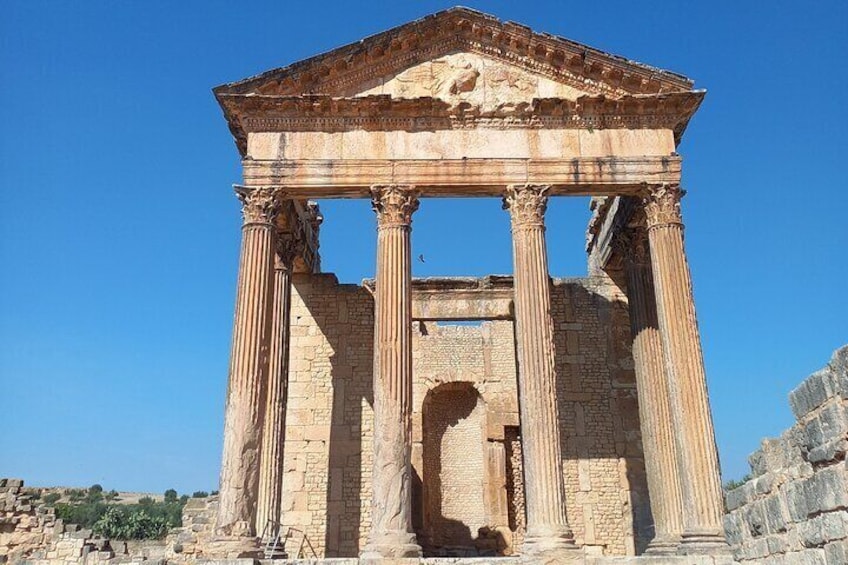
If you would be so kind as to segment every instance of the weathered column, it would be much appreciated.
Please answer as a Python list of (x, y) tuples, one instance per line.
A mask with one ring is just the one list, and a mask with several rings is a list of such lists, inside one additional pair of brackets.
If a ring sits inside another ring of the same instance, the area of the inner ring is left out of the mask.
[(268, 390), (263, 431), (256, 525), (256, 532), (261, 535), (267, 527), (271, 527), (270, 535), (276, 535), (281, 516), (281, 500), (285, 431), (285, 421), (287, 398), (290, 331), (290, 307), (292, 264), (303, 242), (292, 234), (278, 234), (276, 242), (277, 251), (274, 265), (270, 347), (269, 351)]
[(411, 524), (411, 404), (412, 399), (411, 282), (411, 248), (410, 239), (412, 214), (418, 207), (417, 193), (411, 186), (389, 185), (372, 187), (372, 200), (378, 223), (375, 307), (374, 368), (374, 458), (372, 480), (371, 531), (362, 557), (413, 557), (422, 555)]
[(547, 185), (512, 185), (506, 190), (503, 208), (509, 210), (513, 237), (515, 316), (519, 372), (518, 380), (527, 523), (523, 554), (536, 556), (564, 554), (576, 548), (566, 517), (558, 414), (550, 285), (545, 238), (544, 216), (547, 203)]
[(645, 209), (663, 353), (668, 376), (671, 411), (675, 429), (682, 494), (684, 531), (681, 552), (693, 553), (726, 546), (722, 525), (723, 501), (717, 453), (692, 290), (691, 277), (684, 249), (680, 200), (684, 192), (677, 185), (663, 185), (646, 190), (643, 199)]
[(255, 535), (255, 524), (259, 479), (263, 421), (266, 407), (269, 340), (270, 340), (275, 218), (280, 207), (277, 196), (272, 189), (256, 189), (238, 188), (237, 193), (243, 204), (242, 240), (225, 417), (224, 443), (220, 484), (220, 497), (216, 531), (220, 535), (246, 539)]
[(614, 244), (623, 257), (627, 281), (627, 291), (632, 335), (642, 440), (654, 526), (654, 537), (647, 549), (647, 553), (676, 553), (683, 530), (682, 503), (675, 438), (670, 407), (669, 390), (658, 323), (655, 295), (646, 231), (644, 227), (636, 227), (618, 235)]

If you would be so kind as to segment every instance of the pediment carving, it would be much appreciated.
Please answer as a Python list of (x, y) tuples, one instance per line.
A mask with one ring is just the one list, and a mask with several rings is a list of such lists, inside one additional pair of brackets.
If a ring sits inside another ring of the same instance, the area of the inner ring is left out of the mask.
[(372, 80), (360, 89), (355, 88), (346, 94), (350, 96), (388, 95), (393, 98), (410, 98), (429, 97), (441, 99), (453, 106), (463, 103), (485, 110), (531, 101), (535, 98), (560, 98), (574, 100), (590, 93), (530, 72), (524, 69), (473, 53), (459, 52), (421, 63), (393, 75)]

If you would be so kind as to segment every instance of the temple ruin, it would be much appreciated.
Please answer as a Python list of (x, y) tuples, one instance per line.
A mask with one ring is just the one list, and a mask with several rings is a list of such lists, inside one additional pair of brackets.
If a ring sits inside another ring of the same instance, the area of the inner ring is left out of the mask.
[[(256, 555), (274, 537), (301, 540), (288, 557), (395, 559), (448, 556), (493, 559), (517, 556), (530, 563), (599, 562), (610, 556), (645, 556), (663, 563), (723, 563), (730, 559), (722, 523), (724, 512), (718, 462), (681, 218), (681, 158), (675, 150), (705, 94), (687, 78), (461, 7), (438, 13), (292, 65), (214, 89), (243, 161), (243, 180), (235, 188), (243, 207), (242, 241), (228, 390), (219, 501), (209, 555)], [(412, 279), (410, 248), (414, 215), (426, 213), (426, 200), (449, 197), (500, 198), (505, 211), (491, 229), (512, 229), (513, 276)], [(318, 199), (370, 198), (376, 215), (376, 278), (361, 285), (343, 284), (320, 268)], [(545, 234), (545, 211), (549, 198), (592, 196), (587, 245), (590, 276), (576, 279), (550, 279)]]

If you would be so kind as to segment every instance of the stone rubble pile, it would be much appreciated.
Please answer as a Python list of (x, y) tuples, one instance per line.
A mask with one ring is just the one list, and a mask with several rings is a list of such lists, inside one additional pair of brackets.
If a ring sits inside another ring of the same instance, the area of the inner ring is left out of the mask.
[(183, 509), (182, 516), (182, 527), (172, 529), (166, 539), (166, 556), (169, 563), (178, 562), (186, 562), (203, 557), (204, 548), (208, 549), (212, 541), (213, 531), (219, 503), (218, 496), (214, 495), (204, 498), (193, 498), (188, 501)]
[(64, 531), (62, 520), (56, 518), (52, 508), (34, 504), (30, 495), (25, 493), (23, 480), (17, 479), (0, 478), (0, 563), (14, 563), (44, 545)]
[(835, 352), (828, 366), (810, 376), (790, 394), (790, 403), (797, 422), (779, 438), (763, 440), (761, 447), (749, 457), (753, 476), (752, 480), (726, 493), (727, 514), (724, 519), (724, 526), (736, 558), (743, 564), (784, 565), (848, 565), (848, 468), (845, 461), (848, 448), (848, 346), (844, 346)]

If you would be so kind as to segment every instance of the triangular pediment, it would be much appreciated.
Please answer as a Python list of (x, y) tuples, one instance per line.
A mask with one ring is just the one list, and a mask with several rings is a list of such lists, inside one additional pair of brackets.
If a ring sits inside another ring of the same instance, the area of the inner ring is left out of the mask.
[(217, 94), (254, 94), (288, 96), (315, 94), (342, 97), (382, 94), (406, 98), (433, 96), (449, 101), (481, 98), (490, 107), (492, 95), (504, 96), (503, 101), (550, 97), (576, 99), (583, 95), (619, 98), (628, 95), (658, 94), (691, 91), (693, 82), (683, 76), (638, 63), (556, 36), (535, 33), (522, 25), (500, 21), (493, 17), (467, 8), (452, 8), (400, 26), (318, 56), (214, 89)]

